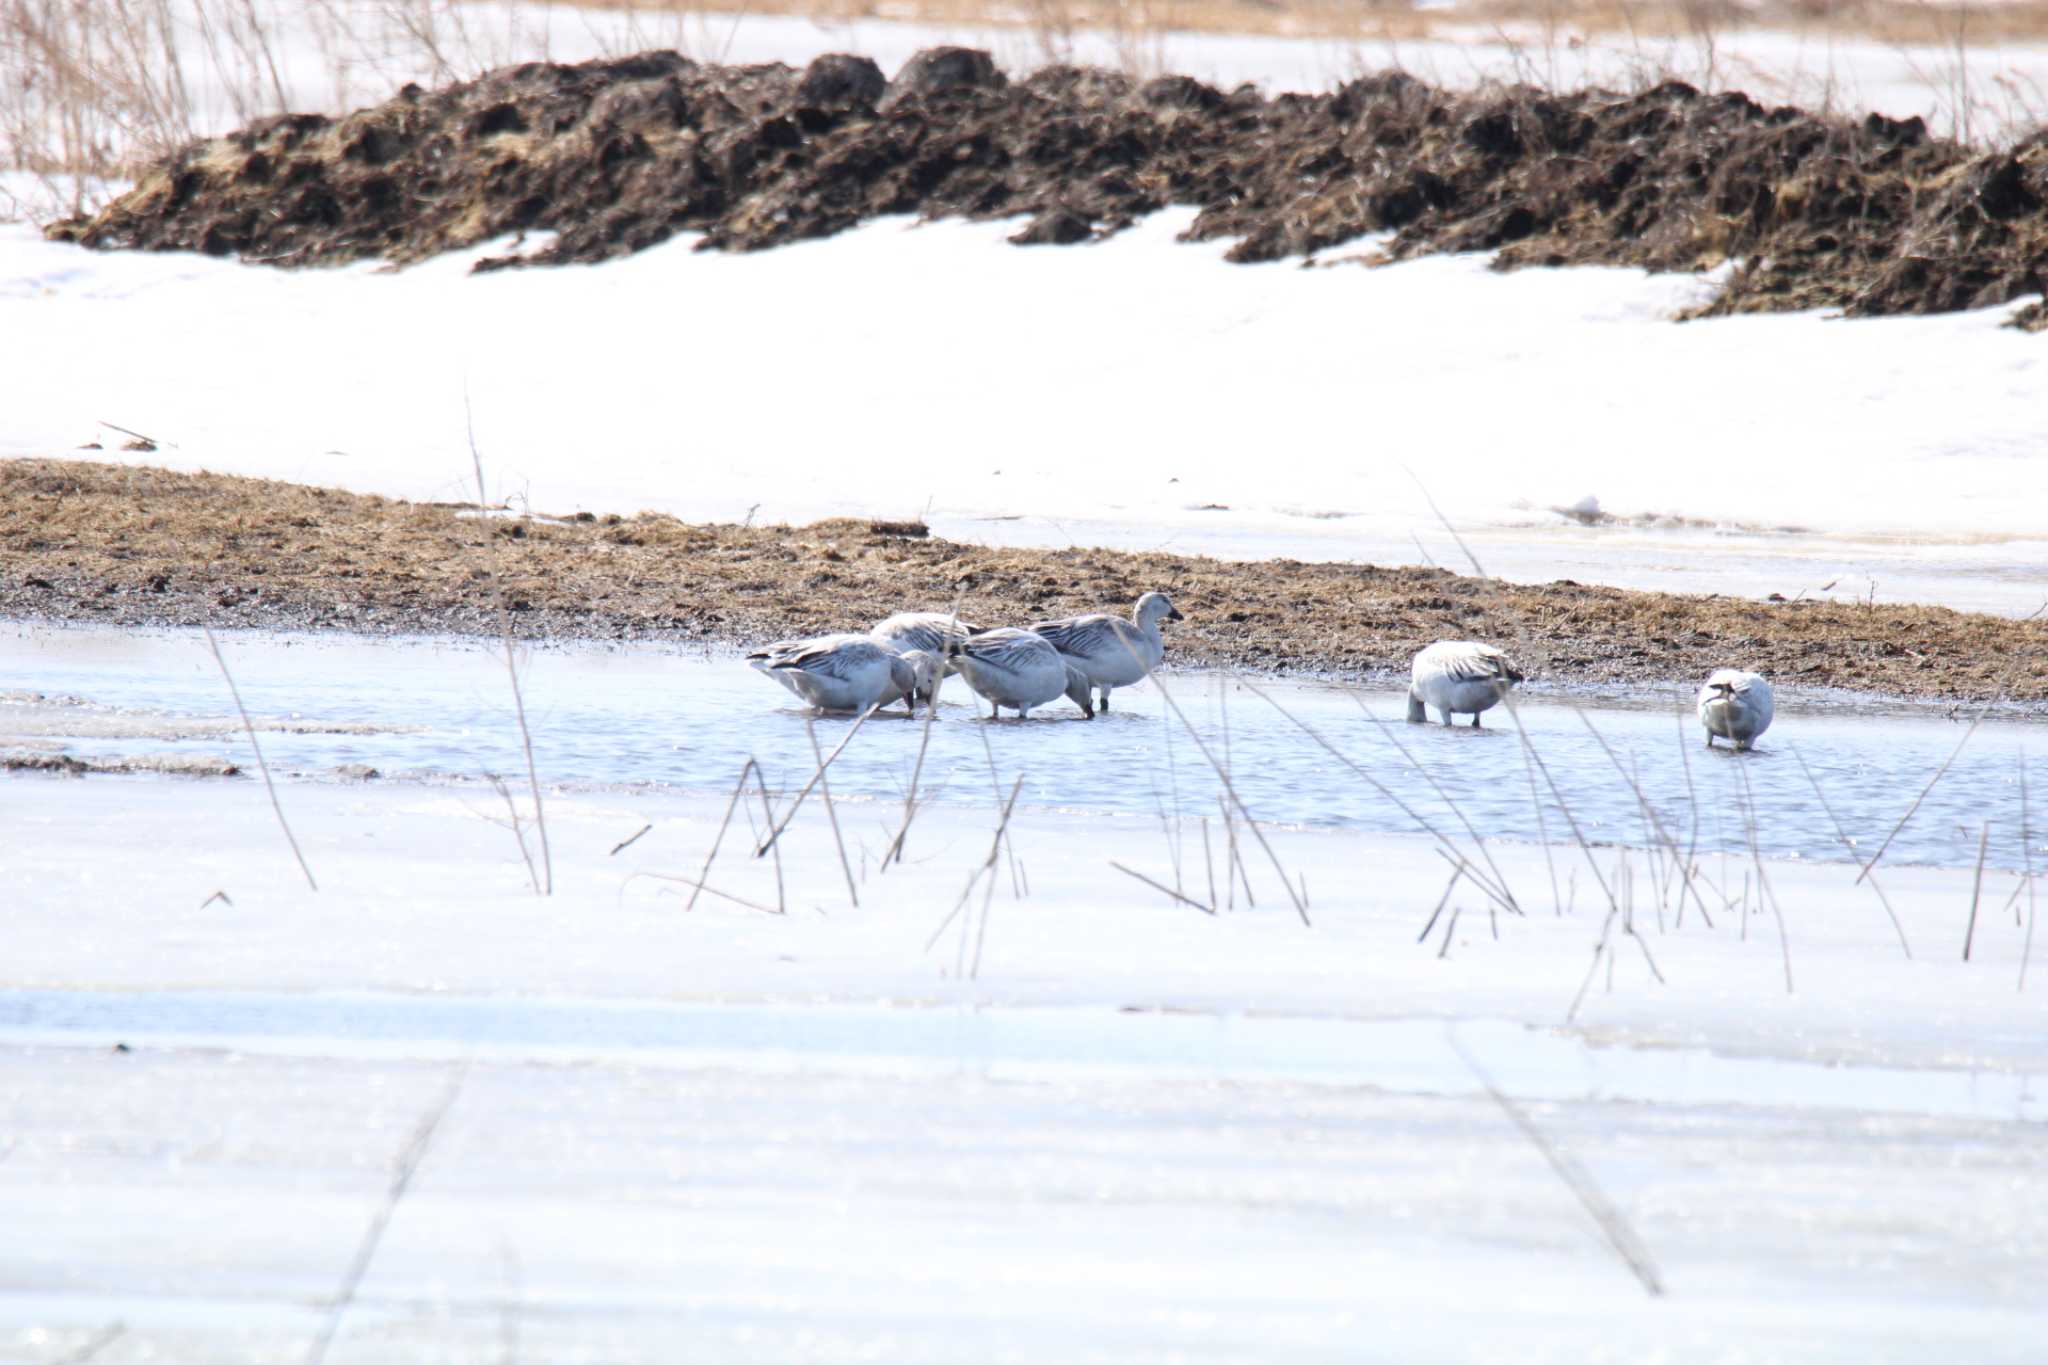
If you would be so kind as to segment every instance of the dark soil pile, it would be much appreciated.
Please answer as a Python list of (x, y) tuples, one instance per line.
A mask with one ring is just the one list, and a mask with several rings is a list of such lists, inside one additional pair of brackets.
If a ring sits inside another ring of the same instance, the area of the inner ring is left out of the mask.
[(1323, 250), (1370, 232), (1392, 230), (1392, 258), (1447, 251), (1496, 251), (1501, 265), (1600, 263), (1686, 271), (1738, 263), (1706, 313), (1830, 306), (1855, 314), (1934, 312), (1990, 305), (2043, 292), (2048, 260), (2048, 132), (2009, 151), (1981, 152), (1929, 136), (1919, 119), (1845, 121), (1668, 83), (1635, 95), (1503, 87), (1456, 94), (1386, 73), (1316, 96), (1223, 92), (1179, 76), (1140, 82), (1106, 71), (1053, 67), (1011, 83), (984, 53), (951, 48), (919, 53), (891, 83), (867, 58), (824, 56), (807, 68), (706, 66), (669, 52), (573, 66), (530, 63), (430, 92), (409, 85), (387, 103), (337, 119), (296, 114), (183, 148), (97, 216), (52, 225), (51, 235), (100, 247), (195, 250), (290, 266), (383, 256), (404, 263), (518, 230), (554, 230), (560, 239), (520, 263), (594, 262), (697, 230), (711, 247), (751, 249), (833, 233), (880, 214), (1031, 216), (1017, 242), (1071, 244), (1112, 232), (1167, 204), (1199, 206), (1193, 237), (1240, 237), (1232, 259), (1258, 261)]
[(970, 619), (1015, 623), (1128, 605), (1144, 590), (1167, 589), (1188, 619), (1169, 628), (1174, 661), (1365, 678), (1405, 676), (1413, 651), (1439, 637), (1486, 639), (1505, 647), (1541, 683), (1697, 684), (1712, 668), (1739, 663), (1786, 683), (1922, 698), (2048, 700), (2048, 620), (2019, 621), (1931, 607), (1666, 595), (1559, 583), (1525, 586), (1422, 569), (1286, 561), (1244, 562), (1099, 550), (988, 549), (946, 541), (913, 524), (833, 521), (800, 528), (690, 525), (662, 515), (478, 520), (457, 507), (408, 503), (277, 482), (74, 462), (0, 461), (0, 619), (497, 635), (506, 621), (521, 638), (674, 638), (742, 644), (866, 625), (908, 604), (958, 610)]

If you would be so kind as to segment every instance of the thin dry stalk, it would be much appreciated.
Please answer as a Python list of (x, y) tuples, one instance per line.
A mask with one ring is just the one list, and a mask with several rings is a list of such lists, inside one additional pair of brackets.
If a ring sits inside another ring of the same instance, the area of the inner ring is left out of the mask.
[[(766, 787), (762, 770), (750, 755), (749, 763), (754, 775), (763, 810), (764, 827), (772, 826), (774, 816), (772, 802)], [(773, 854), (777, 893), (777, 913), (786, 913), (786, 903), (784, 873), (778, 842), (772, 850)]]
[[(1738, 770), (1742, 778), (1745, 796), (1745, 814), (1749, 843), (1759, 891), (1759, 902), (1769, 904), (1779, 931), (1784, 972), (1788, 995), (1794, 993), (1793, 973), (1789, 950), (1789, 941), (1781, 908), (1770, 885), (1761, 857), (1757, 834), (1757, 820), (1753, 794), (1746, 767), (1738, 759)], [(1745, 906), (1744, 922), (1746, 927), (1747, 915)]]
[[(529, 778), (529, 784), (541, 852), (541, 877), (536, 886), (540, 895), (552, 895), (552, 863), (541, 789), (538, 780), (530, 729), (523, 702), (523, 691), (519, 678), (508, 606), (501, 587), (498, 597), (500, 629), (505, 661)], [(476, 478), (478, 519), (488, 539), (495, 540), (490, 531), (485, 483), (480, 454), (475, 437), (471, 402), (466, 387), (464, 394), (467, 439)]]
[(666, 874), (642, 871), (634, 873), (627, 881), (643, 878), (679, 884), (693, 888), (686, 910), (694, 906), (698, 893), (707, 893), (717, 898), (764, 914), (779, 915), (785, 911), (717, 889), (701, 878), (691, 878), (674, 874)]
[(1217, 907), (1216, 885), (1214, 873), (1212, 849), (1207, 826), (1207, 818), (1205, 814), (1200, 819), (1200, 825), (1208, 890), (1208, 903), (1213, 914)]
[[(1855, 845), (1828, 802), (1821, 785), (1797, 748), (1792, 746), (1792, 751), (1809, 781), (1821, 806), (1835, 828), (1839, 841), (1854, 857)], [(1873, 874), (1868, 879), (1892, 923), (1904, 954), (1909, 960), (1912, 955), (1901, 920)]]
[(1982, 826), (1973, 882), (1973, 893), (1961, 958), (1965, 962), (1970, 961), (1981, 896), (1984, 863), (1988, 846), (1989, 821)]
[[(906, 839), (916, 813), (918, 789), (927, 754), (932, 726), (935, 720), (939, 698), (946, 677), (945, 670), (941, 667), (928, 705), (917, 757), (906, 798), (902, 825), (881, 857), (880, 867), (885, 873), (892, 860), (901, 864)], [(959, 600), (957, 596), (949, 612), (948, 655), (952, 652), (951, 631), (959, 626), (958, 612)]]
[(791, 801), (780, 822), (772, 822), (769, 834), (756, 846), (753, 856), (758, 857), (766, 856), (777, 843), (812, 790), (824, 780), (825, 772), (858, 733), (867, 719), (880, 709), (877, 705), (863, 712), (830, 754), (826, 756), (810, 779)]
[(215, 660), (229, 688), (258, 764), (275, 816), (310, 889), (317, 892), (317, 884), (282, 810), (268, 766), (236, 684), (210, 627), (202, 624), (202, 630)]
[(968, 904), (974, 888), (984, 875), (993, 876), (993, 871), (1006, 838), (1008, 826), (1024, 778), (1021, 773), (1014, 781), (995, 831), (988, 856), (972, 873), (953, 907), (934, 929), (925, 946), (925, 951), (929, 952), (943, 935), (947, 928)]
[[(1485, 843), (1454, 797), (1425, 766), (1418, 762), (1388, 723), (1371, 712), (1355, 692), (1350, 696), (1360, 710), (1445, 803), (1473, 841), (1493, 875), (1492, 883), (1500, 891), (1499, 902), (1514, 914), (1523, 914), (1508, 885), (1504, 875), (1495, 864)], [(1485, 887), (1486, 880), (1478, 879), (1474, 883)]]
[(441, 1097), (421, 1118), (395, 1164), (393, 1179), (350, 1264), (320, 1333), (311, 1344), (306, 1357), (307, 1365), (321, 1365), (388, 1226), (390, 1220), (403, 1199), (440, 1126), (460, 1094), (467, 1077), (467, 1062), (455, 1069)]
[(1665, 1292), (1660, 1275), (1649, 1252), (1619, 1209), (1607, 1198), (1582, 1165), (1544, 1135), (1518, 1103), (1501, 1091), (1484, 1069), (1453, 1034), (1447, 1034), (1448, 1041), (1487, 1093), (1539, 1152), (1596, 1223), (1614, 1251), (1651, 1297), (1660, 1297)]
[(1108, 864), (1119, 871), (1159, 891), (1174, 901), (1191, 907), (1205, 914), (1213, 916), (1217, 913), (1213, 908), (1124, 865), (1113, 860)]
[(1618, 911), (1619, 905), (1614, 893), (1600, 869), (1589, 844), (1584, 837), (1575, 816), (1549, 772), (1548, 768), (1528, 735), (1511, 695), (1503, 694), (1502, 702), (1523, 738), (1528, 754), (1534, 761), (1552, 795), (1566, 819), (1575, 841), (1601, 890), (1608, 900), (1611, 910)]
[[(722, 818), (721, 823), (697, 880), (691, 884), (701, 890), (705, 888), (703, 883), (714, 861), (735, 811), (743, 795), (747, 781), (755, 765), (754, 759), (750, 756), (742, 768)], [(686, 913), (693, 910), (698, 898), (694, 890), (685, 907)]]
[(531, 850), (525, 837), (523, 821), (510, 790), (497, 774), (485, 774), (488, 782), (503, 801), (507, 810), (506, 827), (512, 831), (528, 872), (530, 885), (538, 895), (540, 887), (539, 871), (534, 862)]
[(1452, 875), (1443, 893), (1416, 939), (1418, 946), (1426, 941), (1447, 904), (1459, 880), (1466, 875), (1466, 865), (1459, 860), (1451, 860), (1453, 865)]
[(2031, 865), (2031, 834), (2028, 810), (2028, 793), (2026, 756), (2023, 751), (2020, 757), (2021, 829), (2020, 836), (2028, 899), (2026, 927), (2017, 990), (2024, 992), (2034, 933), (2036, 906), (2034, 886), (2034, 872)]
[(1305, 927), (1311, 924), (1307, 907), (1271, 845), (1243, 802), (1228, 771), (1217, 759), (1189, 721), (1161, 678), (1154, 674), (1153, 681), (1160, 694), (1218, 777), (1231, 801), (1266, 854)]
[(807, 737), (813, 750), (820, 781), (821, 797), (825, 804), (851, 902), (857, 908), (859, 904), (857, 889), (829, 788), (829, 784), (824, 777), (824, 761), (821, 747), (818, 742), (812, 718), (806, 713), (805, 720)]
[(1857, 879), (1858, 884), (1868, 877), (1898, 835), (1911, 820), (1927, 797), (1952, 765), (1983, 719), (1991, 704), (1988, 700), (1972, 720), (1955, 748), (1920, 792), (1876, 852), (1863, 867)]
[(626, 839), (613, 846), (609, 851), (608, 856), (615, 856), (636, 842), (653, 828), (652, 823), (645, 823), (640, 829)]
[[(1680, 857), (1676, 842), (1667, 831), (1636, 778), (1621, 763), (1618, 757), (1584, 711), (1575, 705), (1572, 709), (1599, 745), (1617, 771), (1628, 784), (1637, 801), (1646, 821), (1675, 861)], [(1706, 907), (1689, 875), (1681, 877), (1681, 891), (1691, 893), (1703, 916), (1707, 915)]]
[(1401, 466), (1422, 493), (1432, 512), (1471, 564), (1477, 577), (1483, 579), (1489, 577), (1473, 553), (1438, 506), (1427, 487), (1415, 472), (1405, 465)]
[[(1450, 857), (1471, 869), (1467, 875), (1491, 898), (1519, 913), (1515, 901), (1502, 882), (1490, 880), (1473, 867), (1455, 843), (1395, 792), (1338, 749), (1325, 737), (1252, 682), (1245, 680), (1243, 685), (1270, 705), (1346, 768), (1391, 802), (1437, 842)], [(1414, 760), (1396, 739), (1395, 744), (1413, 766)], [(1377, 721), (1360, 701), (1360, 708), (1368, 718)], [(1480, 840), (1481, 856), (1487, 856), (1484, 845)]]

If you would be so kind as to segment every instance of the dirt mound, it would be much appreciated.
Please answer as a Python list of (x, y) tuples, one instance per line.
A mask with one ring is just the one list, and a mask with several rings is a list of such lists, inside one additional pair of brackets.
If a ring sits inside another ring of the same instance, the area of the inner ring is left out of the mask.
[(1370, 232), (1392, 231), (1386, 254), (1396, 259), (1443, 251), (1496, 251), (1501, 266), (1601, 263), (1686, 271), (1736, 264), (1706, 313), (1833, 306), (1854, 314), (1934, 312), (1996, 304), (2044, 291), (2048, 254), (2048, 133), (2005, 152), (1980, 152), (1929, 136), (1919, 119), (1846, 121), (1667, 83), (1637, 94), (1502, 87), (1453, 94), (1397, 73), (1369, 77), (1320, 96), (1224, 92), (1180, 76), (1140, 82), (1115, 73), (1056, 66), (1010, 82), (983, 52), (948, 47), (919, 54), (891, 82), (865, 57), (825, 56), (807, 68), (710, 66), (659, 51), (616, 62), (520, 65), (431, 92), (410, 85), (387, 103), (343, 117), (286, 116), (180, 150), (99, 215), (52, 225), (51, 236), (101, 247), (196, 250), (291, 266), (382, 256), (405, 263), (523, 229), (560, 234), (518, 264), (598, 261), (697, 230), (709, 246), (746, 250), (830, 234), (877, 215), (1030, 216), (1017, 242), (1067, 244), (1102, 236), (1170, 203), (1200, 207), (1193, 238), (1238, 237), (1232, 259), (1251, 262), (1325, 250)]

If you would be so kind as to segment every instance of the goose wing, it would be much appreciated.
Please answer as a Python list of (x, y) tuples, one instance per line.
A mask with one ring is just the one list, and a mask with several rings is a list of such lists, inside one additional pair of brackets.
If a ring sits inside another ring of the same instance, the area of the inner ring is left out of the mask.
[(1030, 627), (1030, 632), (1048, 641), (1062, 654), (1085, 658), (1106, 656), (1115, 651), (1129, 648), (1121, 628), (1126, 624), (1117, 618), (1102, 614), (1093, 614), (1055, 621), (1036, 623)]
[(1441, 676), (1456, 682), (1481, 682), (1501, 679), (1518, 680), (1520, 676), (1501, 650), (1480, 643), (1461, 643), (1432, 646), (1429, 662)]
[(1047, 639), (1033, 632), (1006, 628), (1000, 628), (969, 637), (959, 648), (959, 652), (998, 668), (1015, 671), (1058, 658), (1057, 646)]
[(770, 660), (770, 668), (797, 669), (844, 681), (851, 680), (857, 672), (879, 659), (895, 657), (892, 652), (865, 636), (824, 636), (812, 641), (800, 642), (796, 648), (784, 651)]

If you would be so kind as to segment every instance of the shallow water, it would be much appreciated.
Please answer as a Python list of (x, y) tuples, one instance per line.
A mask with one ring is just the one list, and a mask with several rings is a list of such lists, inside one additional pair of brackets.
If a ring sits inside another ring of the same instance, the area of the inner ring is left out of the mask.
[[(1562, 802), (1532, 767), (1509, 714), (1497, 707), (1482, 728), (1405, 725), (1401, 694), (1388, 690), (1182, 672), (1164, 680), (1189, 725), (1174, 722), (1158, 685), (1117, 691), (1112, 711), (1090, 723), (1063, 700), (1022, 723), (981, 719), (962, 683), (950, 681), (919, 780), (920, 793), (948, 803), (991, 803), (1020, 775), (1026, 804), (1128, 815), (1217, 815), (1221, 787), (1195, 736), (1228, 768), (1247, 808), (1263, 821), (1406, 833), (1425, 820), (1459, 833), (1457, 811), (1487, 836), (1569, 843), (1573, 824), (1588, 842), (1646, 847), (1669, 841), (1710, 854), (1776, 856), (1841, 861), (1873, 853), (1968, 730), (1939, 712), (1780, 698), (1777, 722), (1754, 754), (1704, 749), (1698, 726), (1674, 695), (1582, 703), (1529, 692), (1516, 711)], [(470, 781), (525, 773), (502, 653), (482, 642), (238, 635), (222, 643), (273, 770), (318, 779), (367, 765), (387, 780)], [(773, 790), (799, 787), (816, 767), (804, 712), (786, 692), (729, 655), (637, 645), (525, 652), (519, 661), (538, 770), (552, 786), (726, 792), (748, 756), (758, 759)], [(192, 633), (17, 629), (0, 638), (0, 750), (31, 747), (141, 766), (211, 754), (251, 762), (229, 694), (201, 636)], [(1988, 824), (1987, 865), (2020, 868), (2021, 762), (2048, 732), (2034, 719), (1982, 723), (1886, 854), (1887, 863), (1971, 866)], [(829, 770), (834, 798), (900, 801), (910, 784), (926, 729), (897, 710), (869, 721)], [(815, 740), (829, 752), (854, 722), (819, 717)], [(1375, 782), (1350, 771), (1302, 731), (1307, 724)], [(1662, 829), (1647, 818), (1630, 779), (1644, 791)], [(2033, 861), (2048, 862), (2036, 815)]]

